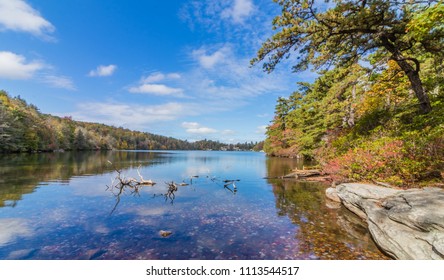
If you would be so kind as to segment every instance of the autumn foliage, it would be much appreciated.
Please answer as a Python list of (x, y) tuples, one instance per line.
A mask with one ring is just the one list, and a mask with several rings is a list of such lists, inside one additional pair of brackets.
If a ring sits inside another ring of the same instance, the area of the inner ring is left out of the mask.
[(444, 169), (444, 40), (444, 3), (440, 1), (384, 1), (380, 0), (364, 1), (359, 0), (331, 1), (329, 5), (323, 6), (313, 0), (275, 0), (282, 8), (282, 14), (277, 16), (273, 22), (276, 33), (264, 43), (251, 63), (263, 62), (263, 69), (268, 72), (272, 71), (284, 60), (292, 56), (293, 70), (298, 71), (310, 68), (317, 70), (318, 76), (313, 82), (300, 82), (297, 90), (287, 97), (281, 97), (277, 100), (275, 117), (268, 128), (264, 149), (270, 155), (301, 157), (316, 161), (337, 181), (380, 181), (407, 187), (431, 181), (443, 184), (442, 174)]

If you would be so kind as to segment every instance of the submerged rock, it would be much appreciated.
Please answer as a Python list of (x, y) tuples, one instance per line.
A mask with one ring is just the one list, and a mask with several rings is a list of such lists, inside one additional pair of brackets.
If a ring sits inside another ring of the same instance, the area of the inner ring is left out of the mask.
[(159, 233), (160, 236), (163, 237), (167, 237), (171, 235), (172, 233), (172, 231), (164, 230), (160, 230)]
[[(385, 253), (396, 259), (444, 259), (444, 189), (432, 188), (401, 190), (366, 184), (341, 184), (336, 187), (336, 193), (345, 207), (356, 214), (367, 222), (370, 233), (377, 244)], [(333, 190), (328, 190), (328, 197), (336, 198)]]

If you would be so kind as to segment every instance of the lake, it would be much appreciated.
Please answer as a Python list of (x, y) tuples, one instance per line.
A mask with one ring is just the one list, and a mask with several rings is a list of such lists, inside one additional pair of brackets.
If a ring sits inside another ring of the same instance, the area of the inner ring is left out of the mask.
[[(307, 259), (387, 259), (375, 245), (363, 222), (353, 214), (326, 199), (324, 194), (327, 184), (316, 182), (298, 182), (294, 180), (264, 179), (283, 175), (302, 164), (294, 159), (270, 158), (261, 153), (247, 152), (180, 151), (111, 151), (107, 152), (78, 152), (0, 155), (0, 259), (64, 259), (68, 260), (85, 259), (122, 259), (126, 260), (147, 259), (225, 259), (264, 259), (268, 260)], [(150, 179), (158, 184), (151, 186), (142, 186), (138, 188), (117, 188), (116, 169), (121, 170), (121, 176), (139, 179), (138, 170), (145, 179)], [(167, 196), (168, 184), (174, 182), (188, 184), (179, 187), (173, 195)], [(223, 180), (237, 180), (228, 185)]]

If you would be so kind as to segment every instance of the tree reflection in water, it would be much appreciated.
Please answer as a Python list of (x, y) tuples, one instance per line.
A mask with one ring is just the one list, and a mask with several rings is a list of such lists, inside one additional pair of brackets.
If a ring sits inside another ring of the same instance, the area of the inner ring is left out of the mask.
[[(387, 259), (387, 257), (380, 252), (374, 243), (364, 221), (361, 220), (356, 216), (341, 206), (330, 201), (325, 196), (325, 190), (329, 185), (325, 183), (313, 182), (299, 182), (293, 179), (285, 180), (277, 179), (267, 181), (272, 185), (272, 187), (276, 202), (276, 207), (280, 216), (287, 216), (291, 219), (293, 223), (299, 226), (294, 237), (299, 241), (299, 249), (296, 258), (326, 259), (342, 260), (340, 259)], [(268, 176), (280, 176), (275, 172), (280, 172), (285, 164), (285, 161), (269, 159), (267, 163), (268, 171)], [(292, 169), (291, 165), (286, 168)], [(280, 166), (274, 165), (275, 162)]]
[(124, 169), (139, 165), (144, 166), (167, 163), (169, 158), (165, 157), (160, 161), (156, 159), (167, 153), (140, 153), (128, 151), (92, 151), (90, 152), (41, 153), (37, 154), (5, 154), (0, 157), (0, 207), (14, 207), (21, 200), (23, 195), (34, 192), (43, 182), (48, 182), (55, 181), (68, 184), (73, 177), (80, 176), (86, 176), (109, 173), (113, 172), (115, 168), (107, 162), (119, 162), (119, 168)]

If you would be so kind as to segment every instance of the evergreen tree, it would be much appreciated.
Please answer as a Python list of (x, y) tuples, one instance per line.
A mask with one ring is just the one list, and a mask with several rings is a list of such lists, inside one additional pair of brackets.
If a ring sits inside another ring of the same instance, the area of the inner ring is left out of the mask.
[[(264, 71), (271, 72), (281, 60), (290, 56), (295, 49), (298, 54), (294, 71), (304, 70), (311, 66), (318, 70), (332, 65), (340, 67), (352, 65), (372, 53), (379, 52), (379, 57), (381, 61), (393, 60), (406, 75), (419, 103), (420, 112), (427, 113), (432, 110), (429, 97), (425, 91), (420, 75), (421, 65), (420, 56), (426, 53), (438, 58), (443, 56), (444, 50), (443, 5), (442, 1), (419, 1), (403, 0), (397, 1), (375, 0), (346, 0), (326, 1), (329, 5), (316, 5), (317, 1), (313, 0), (275, 0), (282, 8), (282, 13), (273, 20), (274, 29), (278, 30), (276, 34), (266, 41), (251, 63), (255, 64), (268, 58), (263, 65)], [(428, 16), (433, 16), (431, 21)]]

